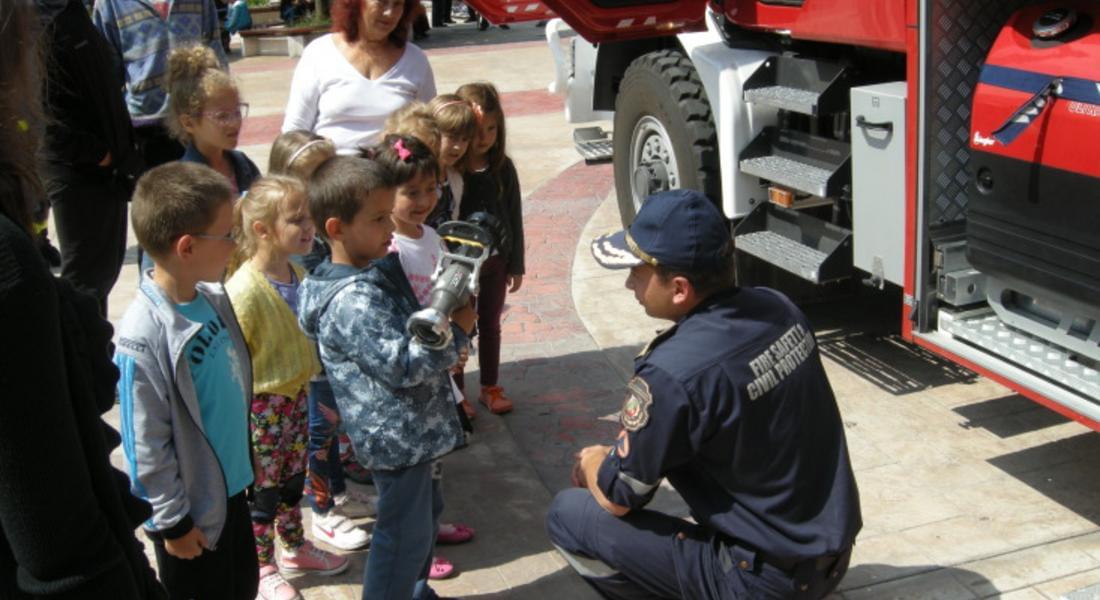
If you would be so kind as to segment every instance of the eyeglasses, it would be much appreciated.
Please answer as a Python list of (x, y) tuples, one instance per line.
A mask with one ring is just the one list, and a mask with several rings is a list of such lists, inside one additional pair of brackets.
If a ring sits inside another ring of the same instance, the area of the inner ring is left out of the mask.
[(203, 112), (202, 115), (211, 119), (221, 125), (228, 125), (241, 122), (248, 115), (249, 103), (240, 103), (236, 111), (225, 111)]
[(201, 233), (192, 233), (191, 236), (195, 238), (210, 240), (227, 242), (236, 244), (237, 240), (232, 233), (223, 236)]

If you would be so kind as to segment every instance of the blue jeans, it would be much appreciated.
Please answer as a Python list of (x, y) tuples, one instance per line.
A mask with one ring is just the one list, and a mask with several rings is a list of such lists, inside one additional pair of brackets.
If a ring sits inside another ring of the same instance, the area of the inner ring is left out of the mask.
[(346, 491), (346, 485), (343, 470), (339, 456), (339, 446), (337, 439), (340, 423), (339, 413), (330, 382), (326, 378), (310, 382), (308, 401), (309, 425), (308, 456), (308, 478), (307, 493), (310, 504), (315, 513), (325, 514), (333, 507), (333, 497)]
[(439, 482), (432, 477), (432, 464), (428, 462), (409, 468), (390, 471), (374, 470), (374, 482), (379, 495), (377, 519), (373, 531), (373, 536), (365, 570), (362, 596), (363, 600), (429, 600), (437, 597), (427, 582), (443, 502)]

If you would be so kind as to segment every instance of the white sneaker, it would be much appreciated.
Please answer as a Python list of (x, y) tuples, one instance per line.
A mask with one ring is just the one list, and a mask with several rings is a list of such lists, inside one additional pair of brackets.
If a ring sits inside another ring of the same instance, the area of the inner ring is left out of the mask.
[(334, 496), (334, 510), (351, 519), (376, 516), (377, 512), (377, 497), (354, 490), (348, 489), (344, 493)]
[(327, 514), (321, 515), (314, 513), (312, 521), (312, 533), (314, 538), (342, 550), (355, 550), (367, 546), (370, 542), (370, 535), (364, 530), (356, 526), (345, 516), (331, 509)]

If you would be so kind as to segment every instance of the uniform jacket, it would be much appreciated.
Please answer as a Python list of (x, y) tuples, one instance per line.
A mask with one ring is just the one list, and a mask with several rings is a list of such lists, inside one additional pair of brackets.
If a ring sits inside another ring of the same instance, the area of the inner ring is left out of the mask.
[(419, 344), (406, 330), (407, 319), (420, 307), (395, 254), (390, 254), (362, 270), (325, 261), (303, 283), (299, 292), (299, 321), (306, 335), (317, 340), (323, 365), (330, 382), (346, 429), (359, 460), (370, 469), (394, 470), (414, 466), (437, 458), (456, 448), (464, 440), (452, 399), (449, 370), (458, 362), (458, 349), (468, 343), (466, 334), (452, 324), (456, 343), (441, 350), (430, 350)]
[[(146, 529), (172, 539), (184, 535), (194, 526), (199, 527), (212, 545), (216, 546), (225, 520), (228, 496), (224, 472), (212, 446), (205, 436), (198, 398), (194, 389), (189, 364), (183, 355), (189, 341), (203, 326), (184, 317), (147, 276), (119, 325), (119, 339), (114, 360), (122, 373), (118, 386), (124, 454), (133, 494), (149, 501), (153, 508), (153, 516), (145, 524)], [(200, 283), (197, 288), (224, 322), (238, 355), (248, 360), (247, 346), (228, 298), (220, 285)], [(252, 390), (251, 368), (243, 368), (245, 390)], [(241, 431), (242, 444), (249, 444), (249, 432)], [(242, 395), (243, 410), (248, 410), (248, 398)]]
[(685, 499), (696, 522), (740, 545), (778, 557), (800, 559), (839, 553), (850, 547), (861, 526), (859, 498), (837, 404), (822, 365), (812, 328), (800, 310), (782, 294), (765, 288), (741, 288), (712, 295), (653, 342), (635, 361), (635, 373), (620, 415), (623, 429), (616, 447), (600, 467), (599, 486), (614, 503), (635, 508), (647, 503), (664, 477)]

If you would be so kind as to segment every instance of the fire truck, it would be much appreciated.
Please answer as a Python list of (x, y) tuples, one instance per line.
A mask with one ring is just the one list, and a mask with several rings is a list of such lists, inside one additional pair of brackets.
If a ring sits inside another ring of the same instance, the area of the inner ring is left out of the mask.
[(558, 69), (553, 88), (565, 96), (566, 117), (573, 122), (612, 119), (611, 140), (581, 130), (580, 146), (613, 154), (615, 184), (622, 221), (627, 225), (649, 193), (676, 187), (699, 189), (719, 204), (729, 219), (737, 254), (816, 287), (856, 277), (874, 286), (901, 289), (901, 335), (907, 340), (988, 377), (1076, 421), (1100, 431), (1100, 2), (1094, 0), (543, 0), (471, 0), (491, 22), (557, 17), (546, 31)]

